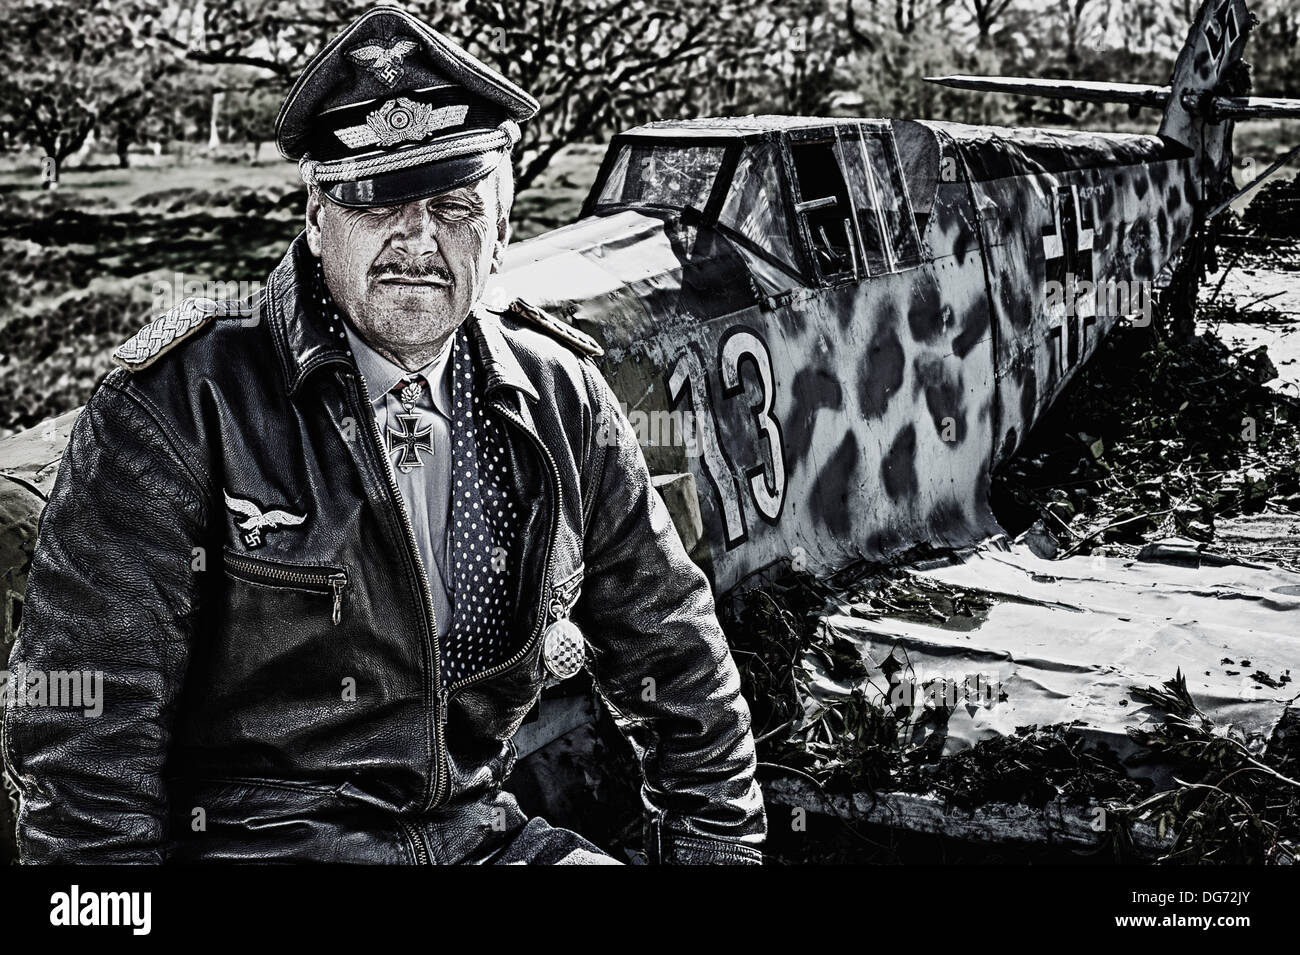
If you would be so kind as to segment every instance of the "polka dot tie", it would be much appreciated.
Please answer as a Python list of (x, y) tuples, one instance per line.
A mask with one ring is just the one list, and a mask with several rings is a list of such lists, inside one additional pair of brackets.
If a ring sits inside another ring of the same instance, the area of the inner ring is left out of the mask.
[(473, 362), (465, 324), (456, 331), (452, 360), (453, 365), (451, 446), (452, 456), (451, 553), (453, 605), (453, 633), (441, 643), (444, 681), (455, 682), (504, 662), (513, 649), (509, 631), (512, 618), (511, 569), (514, 565), (521, 508), (513, 496), (500, 423), (485, 413), (485, 400), (477, 383), (480, 375)]

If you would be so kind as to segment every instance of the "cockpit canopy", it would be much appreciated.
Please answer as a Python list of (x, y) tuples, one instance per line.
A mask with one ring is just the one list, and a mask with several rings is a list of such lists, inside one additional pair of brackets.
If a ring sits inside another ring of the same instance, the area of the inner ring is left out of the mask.
[[(699, 120), (649, 124), (615, 138), (583, 213), (594, 216), (625, 209), (664, 214), (713, 230), (730, 240), (766, 293), (776, 294), (796, 286), (834, 285), (915, 267), (925, 258), (921, 237), (933, 197), (938, 161), (933, 132), (917, 124), (880, 120), (813, 120), (795, 117), (748, 117), (735, 120)], [(912, 168), (902, 160), (896, 130), (901, 126)], [(915, 205), (908, 186), (926, 193)]]

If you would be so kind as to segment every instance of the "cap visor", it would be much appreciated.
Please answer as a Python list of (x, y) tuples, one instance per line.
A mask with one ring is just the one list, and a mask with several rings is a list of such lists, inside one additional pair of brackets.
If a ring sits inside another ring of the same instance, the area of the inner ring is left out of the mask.
[(355, 207), (370, 207), (395, 205), (440, 194), (479, 181), (492, 172), (503, 159), (504, 150), (499, 149), (470, 155), (450, 158), (438, 162), (405, 169), (362, 180), (321, 184), (321, 189), (330, 200), (342, 206)]

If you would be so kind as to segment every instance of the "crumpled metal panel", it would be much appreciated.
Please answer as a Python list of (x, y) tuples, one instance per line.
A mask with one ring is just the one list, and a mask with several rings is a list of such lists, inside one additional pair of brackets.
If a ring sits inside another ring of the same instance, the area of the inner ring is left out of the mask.
[[(932, 679), (956, 680), (958, 705), (951, 718), (945, 752), (956, 752), (992, 736), (1013, 734), (1018, 726), (1080, 721), (1079, 731), (1104, 741), (1123, 756), (1134, 752), (1125, 727), (1163, 721), (1163, 713), (1130, 697), (1133, 687), (1157, 686), (1182, 671), (1194, 700), (1214, 721), (1234, 723), (1248, 733), (1268, 734), (1300, 687), (1291, 681), (1274, 688), (1252, 676), (1260, 671), (1279, 682), (1300, 659), (1300, 575), (1261, 565), (1185, 566), (1175, 563), (1087, 557), (1045, 561), (1020, 545), (983, 547), (958, 562), (908, 572), (994, 601), (986, 619), (955, 618), (946, 626), (868, 614), (848, 602), (824, 621), (833, 633), (858, 645), (878, 686), (888, 685), (878, 666), (892, 654), (909, 661), (920, 684)], [(849, 689), (822, 679), (816, 686), (817, 695), (841, 696)], [(1004, 695), (982, 692), (984, 686), (998, 686)]]

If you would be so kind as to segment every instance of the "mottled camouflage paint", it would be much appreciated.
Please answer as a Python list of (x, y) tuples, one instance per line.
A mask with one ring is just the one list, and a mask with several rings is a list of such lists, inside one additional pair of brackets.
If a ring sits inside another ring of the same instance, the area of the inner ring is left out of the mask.
[[(1102, 296), (1091, 315), (1082, 307), (1070, 316), (1049, 302), (1047, 280), (1064, 281), (1067, 273), (1105, 288), (1136, 291), (1134, 304), (1139, 306), (1192, 228), (1195, 198), (1188, 195), (1191, 159), (1188, 151), (1152, 136), (1052, 133), (930, 124), (950, 138), (963, 159), (980, 237), (994, 334), (996, 445), (992, 462), (999, 465), (1013, 454), (1031, 427), (1116, 322), (1123, 318)], [(984, 160), (996, 153), (996, 165)]]
[(1245, 91), (1235, 88), (1242, 80), (1233, 74), (1240, 69), (1242, 56), (1253, 21), (1245, 0), (1205, 0), (1199, 9), (1190, 31), (1177, 59), (1170, 85), (1171, 97), (1159, 129), (1159, 135), (1194, 151), (1198, 158), (1200, 176), (1208, 182), (1230, 164), (1231, 124), (1213, 123), (1206, 107), (1209, 98), (1218, 93), (1236, 94)]

